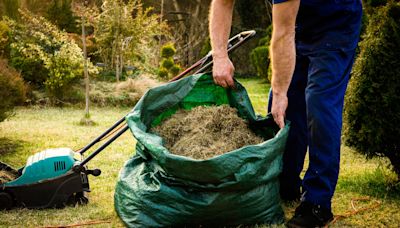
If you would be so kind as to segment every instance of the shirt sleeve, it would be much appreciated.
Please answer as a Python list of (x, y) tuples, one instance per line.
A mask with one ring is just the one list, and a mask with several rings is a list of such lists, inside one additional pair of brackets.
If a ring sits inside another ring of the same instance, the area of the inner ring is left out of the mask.
[(288, 1), (289, 0), (272, 0), (273, 4), (276, 4)]

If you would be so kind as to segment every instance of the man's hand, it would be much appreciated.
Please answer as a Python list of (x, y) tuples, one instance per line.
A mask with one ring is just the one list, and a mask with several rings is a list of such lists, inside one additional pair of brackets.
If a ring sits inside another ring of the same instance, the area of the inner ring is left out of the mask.
[(234, 67), (232, 63), (228, 57), (213, 57), (213, 78), (215, 83), (225, 88), (231, 87), (232, 89), (234, 86), (233, 74), (234, 72)]
[(227, 49), (228, 41), (232, 19), (234, 0), (213, 0), (211, 4), (210, 15), (210, 23), (209, 27), (210, 39), (212, 48), (213, 62), (213, 74), (214, 82), (219, 85), (225, 88), (234, 87), (234, 83), (233, 78), (234, 67), (228, 56)]
[(287, 108), (288, 104), (288, 99), (286, 95), (287, 94), (273, 94), (272, 102), (271, 113), (275, 121), (280, 128), (283, 128), (285, 125), (285, 112)]

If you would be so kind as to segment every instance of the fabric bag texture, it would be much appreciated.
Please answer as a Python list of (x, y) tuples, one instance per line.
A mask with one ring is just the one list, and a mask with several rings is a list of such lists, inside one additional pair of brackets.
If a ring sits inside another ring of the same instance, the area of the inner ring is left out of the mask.
[[(278, 177), (282, 168), (282, 157), (289, 129), (289, 122), (282, 130), (277, 126), (270, 115), (264, 117), (256, 116), (245, 88), (236, 80), (236, 89), (225, 89), (215, 85), (210, 74), (198, 74), (151, 89), (143, 96), (126, 118), (128, 124), (133, 135), (137, 141), (136, 154), (126, 162), (120, 172), (114, 195), (116, 212), (127, 227), (188, 227), (201, 225), (206, 226), (232, 226), (242, 224), (278, 224), (284, 222), (284, 214), (280, 204)], [(164, 147), (162, 138), (149, 132), (150, 128), (157, 125), (180, 109), (189, 109), (201, 105), (222, 105), (228, 104), (238, 110), (239, 116), (247, 120), (251, 129), (258, 135), (263, 137), (265, 141), (256, 145), (249, 145), (209, 159), (198, 160), (173, 154)]]

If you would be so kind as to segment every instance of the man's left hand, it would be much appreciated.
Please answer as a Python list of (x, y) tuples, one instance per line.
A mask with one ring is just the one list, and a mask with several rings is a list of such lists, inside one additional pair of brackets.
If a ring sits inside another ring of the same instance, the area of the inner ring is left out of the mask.
[(272, 115), (276, 123), (280, 128), (284, 128), (285, 124), (285, 114), (288, 104), (288, 100), (287, 95), (283, 94), (273, 94), (271, 110)]

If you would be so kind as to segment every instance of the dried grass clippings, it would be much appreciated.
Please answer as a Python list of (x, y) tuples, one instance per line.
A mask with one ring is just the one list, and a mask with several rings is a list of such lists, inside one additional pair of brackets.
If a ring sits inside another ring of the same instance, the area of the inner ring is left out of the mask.
[(258, 136), (250, 130), (247, 121), (239, 117), (236, 109), (225, 104), (220, 106), (198, 106), (189, 111), (184, 109), (179, 110), (173, 115), (151, 130), (151, 132), (155, 133), (164, 139), (165, 147), (175, 154), (190, 157), (196, 159), (208, 159), (242, 147), (247, 145), (258, 144), (264, 141), (262, 137)]
[(12, 172), (11, 172), (4, 170), (0, 170), (0, 184), (3, 184), (11, 181), (16, 179), (17, 176)]

